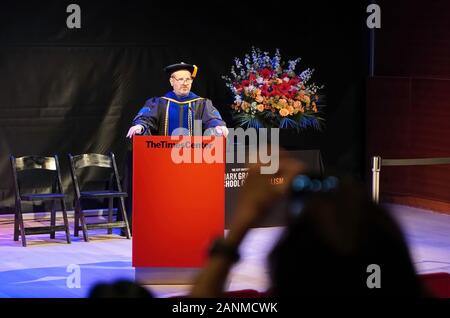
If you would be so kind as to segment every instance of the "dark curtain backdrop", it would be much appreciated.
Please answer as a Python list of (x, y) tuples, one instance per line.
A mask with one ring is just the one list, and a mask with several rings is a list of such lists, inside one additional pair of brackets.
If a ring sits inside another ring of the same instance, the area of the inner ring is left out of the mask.
[[(234, 57), (242, 57), (254, 46), (273, 54), (278, 47), (284, 60), (302, 57), (300, 68), (315, 67), (314, 81), (325, 85), (327, 126), (323, 133), (305, 132), (298, 134), (283, 132), (284, 142), (288, 148), (297, 149), (317, 148), (322, 151), (325, 167), (328, 171), (343, 170), (359, 175), (364, 175), (364, 85), (367, 67), (367, 38), (365, 2), (329, 1), (302, 1), (273, 3), (218, 1), (208, 3), (133, 1), (64, 1), (32, 2), (20, 1), (2, 2), (0, 13), (0, 211), (8, 211), (13, 205), (13, 193), (8, 156), (59, 154), (61, 162), (65, 192), (72, 193), (67, 155), (90, 152), (105, 153), (113, 151), (118, 158), (120, 170), (124, 165), (128, 144), (125, 135), (135, 114), (149, 97), (163, 94), (171, 88), (162, 70), (165, 65), (182, 61), (199, 65), (199, 75), (193, 86), (193, 91), (202, 96), (212, 99), (229, 126), (234, 126), (229, 110), (232, 98), (220, 76), (229, 74)], [(66, 6), (75, 2), (81, 6), (81, 29), (66, 29)]]

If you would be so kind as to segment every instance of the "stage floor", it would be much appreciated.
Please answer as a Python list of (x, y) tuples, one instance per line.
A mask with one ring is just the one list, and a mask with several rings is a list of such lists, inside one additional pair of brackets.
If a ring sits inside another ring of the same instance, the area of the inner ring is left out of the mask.
[[(28, 247), (22, 247), (20, 241), (15, 243), (12, 239), (13, 228), (12, 215), (2, 215), (0, 219), (0, 297), (64, 297), (68, 298), (86, 297), (92, 287), (99, 282), (110, 282), (120, 279), (134, 280), (134, 270), (131, 264), (131, 241), (117, 235), (96, 234), (91, 236), (91, 242), (85, 243), (81, 237), (77, 238), (72, 237), (73, 241), (70, 245), (65, 243), (63, 232), (57, 233), (57, 240), (50, 240), (47, 235), (27, 236)], [(450, 273), (450, 216), (425, 210), (397, 205), (387, 205), (398, 220), (404, 231), (418, 273), (446, 272)], [(267, 268), (265, 258), (283, 229), (282, 227), (272, 227), (270, 228), (256, 228), (251, 231), (242, 245), (242, 261), (233, 268), (227, 290), (252, 289), (264, 291), (268, 284)], [(155, 285), (147, 286), (158, 297), (170, 297), (187, 293), (190, 287), (185, 285)], [(80, 271), (80, 286), (72, 286), (74, 269)], [(97, 233), (105, 233), (105, 230), (98, 230)]]

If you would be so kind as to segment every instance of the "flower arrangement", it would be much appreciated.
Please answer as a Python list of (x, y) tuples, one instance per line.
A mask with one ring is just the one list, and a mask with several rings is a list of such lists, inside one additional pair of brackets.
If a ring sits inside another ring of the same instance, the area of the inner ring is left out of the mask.
[(227, 76), (221, 77), (226, 81), (226, 85), (234, 95), (234, 102), (231, 106), (234, 118), (239, 126), (259, 128), (263, 127), (294, 128), (298, 131), (310, 128), (321, 130), (323, 126), (324, 120), (320, 115), (324, 106), (319, 104), (319, 90), (324, 87), (308, 83), (314, 71), (308, 68), (297, 74), (295, 70), (300, 58), (288, 61), (286, 66), (282, 60), (278, 48), (272, 58), (268, 52), (263, 52), (259, 49), (252, 48), (251, 54), (246, 54), (243, 61), (235, 57), (235, 64), (231, 69), (231, 77)]

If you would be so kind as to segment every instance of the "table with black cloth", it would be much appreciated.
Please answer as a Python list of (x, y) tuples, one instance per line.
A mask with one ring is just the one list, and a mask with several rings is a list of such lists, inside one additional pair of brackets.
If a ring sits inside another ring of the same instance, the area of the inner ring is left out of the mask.
[[(230, 224), (235, 207), (237, 202), (239, 189), (245, 179), (247, 170), (247, 163), (238, 163), (234, 162), (226, 163), (225, 180), (225, 226), (227, 229)], [(297, 159), (305, 165), (309, 172), (314, 174), (323, 175), (324, 169), (321, 153), (319, 149), (311, 149), (307, 150), (283, 150), (286, 152), (292, 157)], [(258, 224), (254, 225), (263, 227), (272, 226), (280, 226), (285, 225), (285, 215), (282, 210), (285, 206), (286, 202), (280, 202), (272, 208), (275, 210), (268, 213), (267, 217)], [(277, 178), (271, 178), (269, 174), (266, 182), (270, 182), (276, 186)]]

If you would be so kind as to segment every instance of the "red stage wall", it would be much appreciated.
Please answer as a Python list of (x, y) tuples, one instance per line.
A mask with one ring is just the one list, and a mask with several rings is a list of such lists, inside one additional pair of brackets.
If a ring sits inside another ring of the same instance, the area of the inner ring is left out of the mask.
[[(381, 29), (377, 30), (375, 36), (375, 77), (369, 78), (367, 88), (367, 161), (374, 155), (379, 155), (384, 158), (450, 157), (450, 20), (447, 15), (450, 10), (450, 1), (439, 0), (430, 2), (425, 5), (416, 5), (414, 1), (377, 1), (381, 8)], [(442, 166), (397, 167), (382, 167), (381, 180), (381, 200), (395, 202), (450, 213), (450, 165)]]

